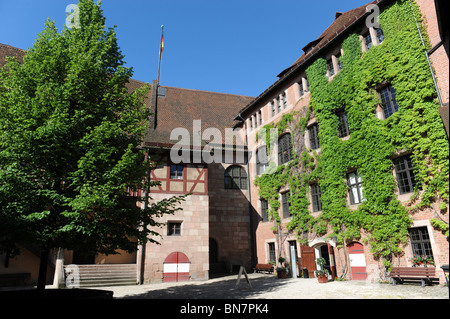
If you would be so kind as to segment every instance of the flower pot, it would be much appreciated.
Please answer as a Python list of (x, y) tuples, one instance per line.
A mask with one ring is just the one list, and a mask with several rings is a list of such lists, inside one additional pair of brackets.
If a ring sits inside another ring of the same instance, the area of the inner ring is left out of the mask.
[(328, 281), (328, 277), (324, 276), (320, 276), (319, 278), (318, 276), (318, 282), (321, 283), (327, 283)]
[(287, 272), (282, 270), (278, 271), (277, 272), (277, 276), (279, 279), (283, 279), (287, 278)]

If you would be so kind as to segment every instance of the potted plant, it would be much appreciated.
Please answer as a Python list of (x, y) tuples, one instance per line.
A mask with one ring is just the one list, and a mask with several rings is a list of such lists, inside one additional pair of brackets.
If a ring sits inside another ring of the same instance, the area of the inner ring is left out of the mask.
[(414, 255), (412, 259), (411, 260), (413, 267), (422, 267), (420, 266), (427, 267), (428, 265), (433, 266), (434, 266), (434, 261), (432, 256), (420, 255)]
[(316, 259), (316, 264), (320, 266), (321, 269), (315, 271), (315, 275), (318, 279), (318, 282), (321, 283), (327, 283), (328, 281), (328, 277), (329, 273), (327, 269), (325, 269), (326, 260), (323, 258), (321, 257)]
[(286, 260), (285, 258), (280, 256), (278, 260), (278, 261), (280, 265), (276, 269), (277, 273), (277, 277), (280, 279), (288, 278), (287, 277), (288, 269), (286, 265)]

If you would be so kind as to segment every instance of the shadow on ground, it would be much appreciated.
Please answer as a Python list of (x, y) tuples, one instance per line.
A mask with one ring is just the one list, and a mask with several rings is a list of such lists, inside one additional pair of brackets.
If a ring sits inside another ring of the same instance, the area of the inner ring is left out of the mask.
[(196, 283), (173, 286), (169, 286), (159, 289), (153, 289), (143, 293), (123, 296), (117, 299), (238, 299), (252, 297), (256, 298), (261, 294), (277, 290), (288, 283), (288, 279), (277, 279), (275, 276), (269, 275), (265, 277), (250, 278), (251, 289), (243, 275), (236, 289), (237, 276), (233, 276), (220, 280), (209, 283), (196, 284)]

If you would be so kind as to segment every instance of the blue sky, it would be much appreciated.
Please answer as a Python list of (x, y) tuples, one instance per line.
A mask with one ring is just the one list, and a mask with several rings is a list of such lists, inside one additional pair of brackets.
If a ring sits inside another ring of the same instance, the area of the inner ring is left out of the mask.
[[(344, 12), (369, 2), (369, 0), (317, 0), (258, 0), (158, 0), (103, 0), (102, 4), (107, 26), (117, 25), (116, 30), (120, 47), (124, 55), (127, 66), (133, 67), (134, 72), (133, 79), (149, 82), (157, 78), (161, 25), (164, 25), (165, 48), (161, 66), (161, 85), (252, 96), (258, 96), (277, 79), (276, 75), (289, 66), (303, 53), (302, 48), (309, 42), (315, 39), (333, 22), (336, 11)], [(6, 44), (25, 49), (31, 47), (38, 34), (43, 29), (45, 20), (49, 18), (55, 21), (58, 30), (62, 30), (66, 19), (65, 9), (68, 4), (76, 4), (79, 0), (0, 0), (0, 43)]]

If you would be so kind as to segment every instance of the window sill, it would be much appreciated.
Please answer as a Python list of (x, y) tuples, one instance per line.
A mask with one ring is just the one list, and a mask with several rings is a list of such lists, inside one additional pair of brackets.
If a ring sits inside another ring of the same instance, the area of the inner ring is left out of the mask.
[(319, 153), (320, 155), (321, 149), (320, 147), (315, 149), (307, 148), (307, 150), (310, 155), (314, 155), (314, 153), (318, 155)]
[(396, 192), (397, 198), (401, 203), (410, 201), (411, 198), (414, 194), (414, 192), (400, 194), (399, 192)]
[(357, 210), (359, 206), (360, 206), (362, 202), (360, 203), (353, 204), (349, 203), (349, 207), (350, 211), (352, 211)]
[(311, 215), (315, 218), (316, 218), (322, 214), (322, 210), (319, 211), (311, 212)]
[(290, 160), (284, 163), (280, 164), (278, 164), (278, 167), (283, 165), (287, 165), (291, 163), (293, 160), (293, 159)]
[(300, 95), (299, 99), (298, 99), (296, 104), (299, 103), (297, 102), (301, 100), (310, 94), (310, 91), (308, 91), (306, 92), (302, 95)]

